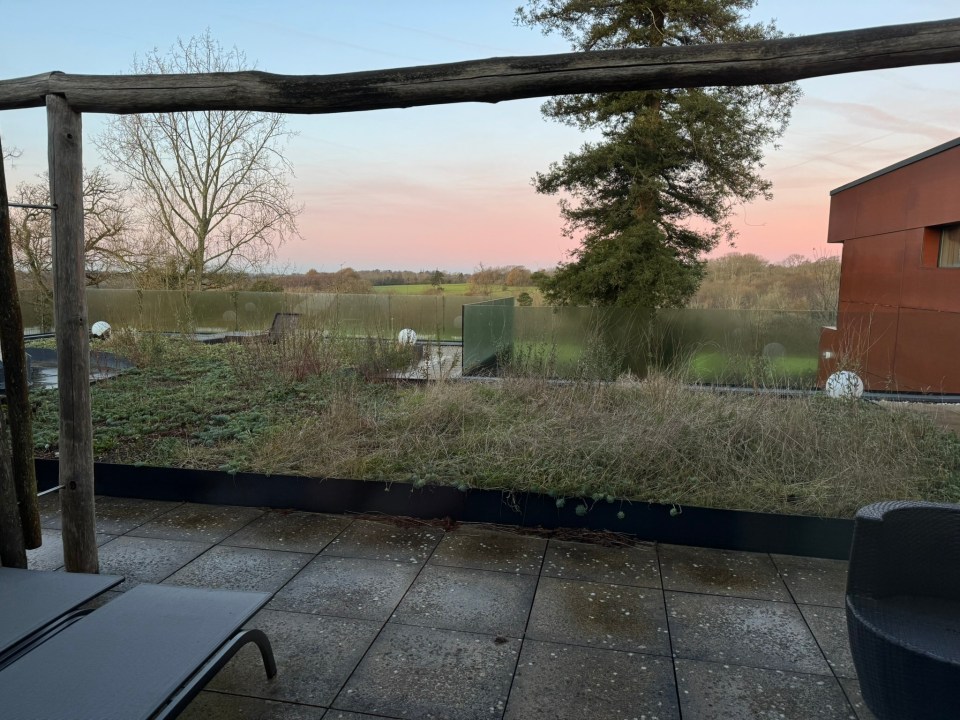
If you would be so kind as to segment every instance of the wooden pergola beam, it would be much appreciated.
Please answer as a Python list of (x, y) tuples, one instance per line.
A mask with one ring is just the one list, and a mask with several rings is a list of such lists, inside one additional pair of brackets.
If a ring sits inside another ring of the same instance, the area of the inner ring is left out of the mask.
[(118, 114), (210, 110), (251, 110), (305, 114), (334, 113), (465, 102), (491, 102), (566, 94), (706, 86), (773, 84), (813, 77), (880, 69), (960, 61), (960, 20), (954, 19), (745, 43), (511, 57), (344, 74), (295, 76), (253, 72), (176, 75), (75, 75), (58, 72), (0, 81), (0, 110), (44, 106), (46, 96), (61, 95), (73, 111)]

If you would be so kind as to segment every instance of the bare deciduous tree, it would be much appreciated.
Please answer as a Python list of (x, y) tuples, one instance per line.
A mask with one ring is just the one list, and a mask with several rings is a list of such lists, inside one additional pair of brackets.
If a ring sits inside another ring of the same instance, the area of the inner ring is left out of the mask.
[(532, 285), (531, 276), (531, 271), (523, 266), (513, 266), (507, 273), (504, 280), (504, 285), (511, 287), (523, 287)]
[[(98, 167), (83, 174), (85, 267), (88, 285), (99, 285), (110, 272), (125, 270), (135, 266), (139, 254), (131, 228), (130, 212), (124, 201), (123, 191)], [(48, 298), (52, 296), (51, 279), (52, 259), (50, 210), (27, 208), (11, 208), (11, 231), (15, 263), (18, 269), (29, 274), (34, 287)], [(38, 183), (19, 183), (13, 201), (21, 204), (40, 205), (49, 204), (49, 182), (44, 174)]]
[(481, 295), (486, 296), (490, 295), (494, 286), (503, 278), (499, 268), (487, 267), (480, 263), (473, 274), (469, 277), (467, 295)]
[[(272, 256), (276, 246), (292, 235), (297, 235), (296, 218), (301, 209), (293, 203), (289, 180), (293, 169), (283, 154), (287, 134), (282, 115), (247, 111), (207, 111), (117, 116), (96, 143), (104, 157), (132, 182), (155, 235), (163, 239), (165, 249), (181, 277), (180, 287), (192, 291), (216, 286), (231, 270), (254, 268)], [(225, 50), (208, 32), (176, 44), (165, 56), (155, 50), (133, 64), (133, 71), (138, 74), (220, 72), (251, 69), (244, 54), (235, 48)]]

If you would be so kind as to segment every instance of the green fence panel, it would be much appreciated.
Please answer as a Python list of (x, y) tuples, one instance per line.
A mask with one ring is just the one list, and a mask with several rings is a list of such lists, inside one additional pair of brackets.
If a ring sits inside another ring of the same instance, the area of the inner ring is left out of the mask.
[(243, 332), (262, 332), (270, 328), (276, 314), (296, 312), (293, 308), (298, 302), (298, 295), (279, 292), (235, 292), (236, 331)]
[(20, 289), (18, 293), (25, 332), (29, 334), (47, 332), (53, 329), (53, 307), (52, 300), (39, 291)]
[(464, 375), (495, 372), (497, 365), (512, 355), (514, 342), (514, 298), (508, 297), (463, 305), (463, 338), (462, 363)]
[[(347, 336), (364, 337), (394, 337), (404, 328), (414, 329), (419, 337), (458, 341), (461, 337), (462, 307), (474, 298), (459, 296), (401, 296), (366, 294), (288, 293), (271, 293), (228, 291), (189, 293), (179, 291), (87, 288), (88, 313), (91, 323), (101, 319), (116, 327), (127, 326), (147, 331), (194, 333), (261, 332), (269, 329), (277, 312), (300, 314), (299, 327), (334, 332)], [(20, 293), (25, 327), (30, 333), (53, 330), (52, 305), (40, 292), (24, 291)]]
[[(625, 371), (644, 378), (652, 369), (677, 373), (690, 382), (777, 387), (813, 387), (816, 379), (820, 330), (831, 319), (816, 313), (757, 310), (650, 310), (626, 308), (552, 307), (504, 307), (493, 302), (467, 306), (464, 310), (464, 369), (466, 373), (490, 366), (490, 357), (499, 354), (501, 372), (568, 378), (613, 379)], [(510, 346), (509, 357), (501, 348)]]
[(651, 347), (656, 350), (655, 364), (659, 367), (681, 372), (693, 381), (716, 384), (809, 387), (815, 386), (818, 358), (818, 342), (825, 317), (818, 313), (763, 310), (669, 310), (658, 313), (651, 329)]
[(515, 310), (514, 345), (510, 364), (518, 374), (543, 374), (564, 378), (587, 377), (599, 379), (611, 379), (626, 369), (640, 376), (645, 373), (647, 353), (645, 345), (646, 332), (651, 313), (644, 310), (616, 308), (566, 307), (520, 307)]

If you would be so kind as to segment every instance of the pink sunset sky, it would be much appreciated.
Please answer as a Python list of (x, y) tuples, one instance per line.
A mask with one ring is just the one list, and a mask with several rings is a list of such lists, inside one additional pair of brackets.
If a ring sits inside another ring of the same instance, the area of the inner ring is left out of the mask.
[[(565, 259), (575, 242), (562, 236), (556, 198), (537, 196), (529, 183), (533, 175), (589, 139), (577, 130), (542, 120), (537, 99), (492, 105), (470, 104), (322, 116), (290, 116), (287, 154), (294, 166), (295, 197), (306, 206), (299, 222), (302, 237), (278, 248), (277, 269), (389, 268), (470, 271), (480, 264), (550, 267)], [(180, 0), (149, 4), (95, 0), (58, 9), (39, 18), (32, 0), (8, 0), (4, 5), (5, 40), (0, 60), (0, 80), (55, 70), (77, 73), (127, 73), (135, 55), (209, 29), (223, 45), (240, 47), (261, 71), (295, 74), (323, 74), (514, 55), (532, 55), (568, 51), (563, 40), (512, 24), (517, 0), (434, 0), (346, 3), (331, 0), (211, 3)], [(722, 246), (714, 253), (753, 252), (777, 262), (794, 252), (810, 256), (839, 250), (825, 243), (831, 189), (960, 135), (960, 63), (819, 78), (801, 82), (804, 93), (778, 149), (768, 149), (765, 173), (773, 182), (774, 200), (736, 208), (734, 224), (740, 235), (735, 247)], [(917, 0), (907, 3), (884, 0), (759, 0), (751, 16), (756, 20), (775, 20), (782, 31), (797, 35), (948, 18), (958, 15), (957, 0)], [(18, 146), (24, 154), (7, 168), (9, 185), (32, 179), (46, 168), (45, 119), (42, 109), (0, 112), (3, 146)], [(84, 116), (85, 164), (101, 163), (91, 139), (103, 129), (104, 116)]]

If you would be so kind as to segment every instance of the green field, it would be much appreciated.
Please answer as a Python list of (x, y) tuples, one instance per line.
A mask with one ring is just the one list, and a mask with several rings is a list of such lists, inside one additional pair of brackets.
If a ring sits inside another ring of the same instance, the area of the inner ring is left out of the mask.
[[(414, 284), (390, 285), (374, 286), (373, 291), (379, 294), (390, 294), (413, 295), (433, 294), (436, 286), (426, 283)], [(444, 294), (449, 295), (466, 295), (468, 286), (467, 283), (459, 283), (455, 284), (446, 284), (442, 285)]]
[[(423, 284), (386, 285), (373, 287), (374, 292), (380, 294), (421, 295), (435, 293), (435, 286), (423, 282)], [(528, 292), (535, 300), (540, 296), (535, 287), (515, 287), (504, 290), (500, 287), (496, 287), (490, 294), (490, 298), (516, 296), (523, 292)], [(464, 296), (469, 294), (468, 283), (442, 284), (443, 294)], [(478, 300), (482, 300), (484, 296), (477, 295)]]

